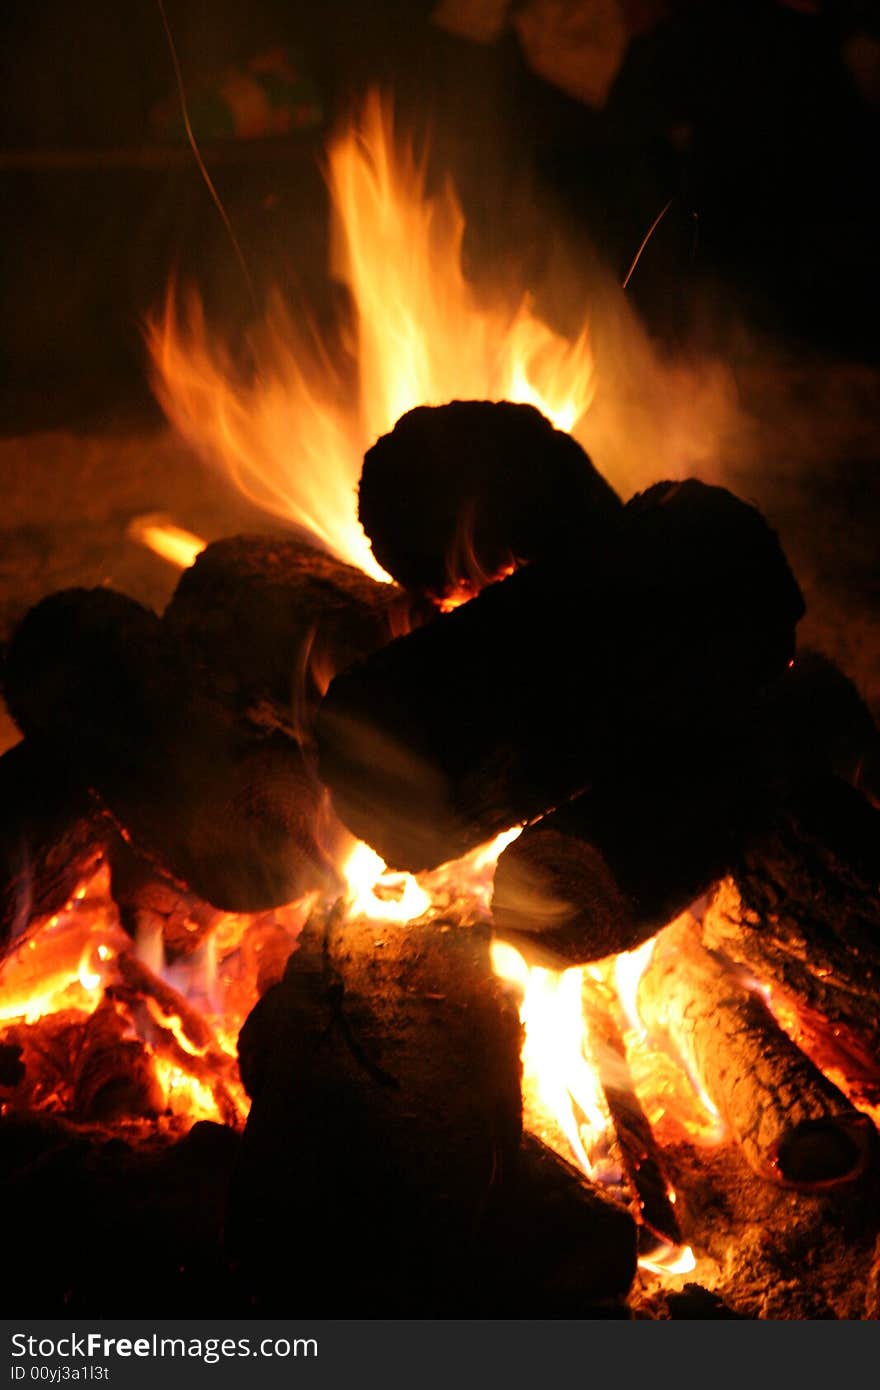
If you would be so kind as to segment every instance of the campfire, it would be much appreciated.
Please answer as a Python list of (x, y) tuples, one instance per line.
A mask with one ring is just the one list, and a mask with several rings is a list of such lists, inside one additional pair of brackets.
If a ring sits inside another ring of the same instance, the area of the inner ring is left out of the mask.
[(451, 188), (429, 195), (422, 165), (396, 137), (377, 96), (328, 153), (336, 273), (352, 293), (351, 361), (333, 361), (279, 302), (238, 355), (215, 339), (196, 297), (172, 291), (147, 333), (157, 396), (178, 432), (289, 530), (205, 543), (157, 518), (141, 518), (134, 533), (182, 572), (162, 617), (113, 589), (59, 591), (31, 609), (7, 650), (3, 693), (24, 739), (0, 760), (7, 812), (0, 849), (0, 1086), (4, 1123), (35, 1120), (42, 1132), (172, 1151), (213, 1127), (240, 1134), (224, 1220), (228, 1253), (255, 1308), (410, 1315), (611, 1315), (619, 1307), (665, 1317), (676, 1298), (731, 1316), (871, 1315), (879, 1105), (876, 807), (867, 776), (877, 734), (857, 691), (826, 657), (795, 644), (804, 601), (775, 535), (755, 508), (718, 485), (661, 475), (625, 503), (584, 449), (623, 409), (604, 388), (588, 325), (572, 339), (549, 326), (530, 299), (482, 300), (462, 271), (463, 221)]

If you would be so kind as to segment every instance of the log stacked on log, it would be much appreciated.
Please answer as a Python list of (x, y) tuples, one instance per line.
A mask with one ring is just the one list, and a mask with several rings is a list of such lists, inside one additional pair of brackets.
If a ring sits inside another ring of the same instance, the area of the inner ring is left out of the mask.
[(500, 857), (494, 882), (493, 917), (498, 931), (507, 937), (527, 936), (530, 945), (566, 964), (576, 964), (632, 948), (671, 921), (731, 870), (782, 801), (815, 777), (838, 772), (855, 780), (864, 755), (878, 735), (869, 713), (851, 683), (826, 658), (809, 651), (799, 653), (792, 666), (737, 718), (732, 716), (723, 737), (703, 746), (693, 736), (683, 745), (653, 749), (634, 776), (618, 775), (567, 803), (526, 830)]
[(706, 943), (742, 966), (771, 990), (775, 1002), (793, 1012), (807, 1051), (846, 1074), (854, 1092), (871, 1105), (880, 1103), (880, 1024), (876, 1011), (880, 988), (880, 910), (876, 889), (880, 878), (880, 813), (853, 788), (835, 779), (821, 779), (801, 789), (780, 806), (768, 830), (745, 850), (714, 896), (703, 918)]
[[(221, 910), (257, 911), (288, 903), (307, 891), (336, 883), (326, 846), (318, 842), (325, 799), (307, 746), (309, 715), (321, 693), (314, 680), (387, 640), (402, 614), (400, 593), (299, 542), (238, 537), (207, 548), (192, 571), (185, 575), (165, 620), (111, 590), (70, 590), (43, 601), (25, 618), (10, 646), (4, 680), (6, 699), (30, 749), (38, 745), (61, 790), (69, 785), (88, 802), (88, 788), (151, 867)], [(10, 870), (4, 892), (10, 915), (21, 897), (21, 885)], [(76, 821), (54, 836), (75, 833)]]
[(408, 412), (365, 455), (359, 490), (359, 517), (378, 561), (405, 589), (441, 598), (452, 593), (475, 592), (506, 569), (522, 562), (553, 559), (563, 552), (579, 563), (585, 552), (604, 542), (619, 522), (623, 506), (572, 436), (556, 429), (533, 406), (508, 402), (456, 401), (440, 407), (421, 406)]
[(395, 585), (380, 585), (358, 570), (305, 543), (291, 539), (246, 535), (213, 542), (183, 574), (164, 616), (165, 628), (187, 651), (202, 676), (243, 709), (267, 699), (301, 727), (332, 675), (379, 647), (408, 626), (412, 604)]
[(131, 600), (107, 590), (70, 590), (43, 601), (27, 616), (10, 645), (5, 686), (10, 710), (26, 736), (40, 739), (101, 801), (142, 852), (216, 906), (245, 911), (290, 901), (317, 883), (331, 881), (331, 872), (313, 836), (321, 793), (298, 744), (283, 728), (256, 728), (235, 717), (193, 681), (183, 653), (167, 637), (158, 618)]
[(529, 566), (428, 626), (392, 643), (334, 680), (317, 721), (322, 774), (341, 819), (394, 867), (419, 870), (456, 857), (511, 825), (535, 818), (601, 779), (633, 774), (659, 744), (709, 742), (754, 699), (757, 689), (779, 676), (793, 656), (795, 624), (803, 612), (802, 599), (775, 536), (757, 512), (724, 490), (692, 482), (660, 484), (630, 502), (612, 539), (574, 564), (559, 561)]
[[(240, 1037), (241, 1074), (253, 1099), (231, 1209), (231, 1235), (236, 1253), (282, 1306), (296, 1288), (298, 1306), (370, 1315), (393, 1306), (398, 1315), (437, 1314), (511, 1305), (510, 1247), (495, 1268), (496, 1289), (487, 1284), (485, 1247), (490, 1237), (518, 1241), (526, 1229), (543, 1265), (527, 1274), (519, 1264), (517, 1310), (522, 1306), (522, 1282), (578, 1284), (581, 1298), (622, 1295), (635, 1272), (635, 1239), (630, 1217), (584, 1190), (566, 1165), (521, 1153), (520, 1027), (514, 1003), (490, 969), (486, 929), (447, 928), (437, 922), (399, 927), (335, 914), (313, 917), (280, 985), (269, 991), (251, 1015)], [(548, 1177), (534, 1178), (535, 1161)]]
[(763, 999), (702, 944), (694, 920), (685, 918), (663, 931), (639, 988), (639, 1011), (647, 1027), (658, 1036), (665, 1037), (703, 1087), (739, 1143), (750, 1166), (762, 1176), (796, 1187), (820, 1188), (853, 1179), (864, 1170), (870, 1151), (871, 1123), (800, 1051), (774, 1020)]

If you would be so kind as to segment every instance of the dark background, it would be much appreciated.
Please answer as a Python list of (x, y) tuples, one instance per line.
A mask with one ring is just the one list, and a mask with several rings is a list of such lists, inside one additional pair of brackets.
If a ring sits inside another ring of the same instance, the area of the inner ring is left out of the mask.
[[(325, 125), (280, 142), (232, 141), (205, 152), (262, 293), (273, 282), (325, 309), (333, 299), (324, 275), (326, 203), (317, 165), (325, 133), (371, 81), (390, 87), (407, 122), (432, 134), (435, 166), (452, 166), (465, 204), (473, 264), (490, 263), (538, 234), (534, 216), (499, 216), (504, 206), (537, 209), (565, 228), (573, 246), (592, 244), (620, 277), (659, 208), (675, 199), (634, 276), (630, 293), (654, 335), (677, 344), (720, 337), (732, 315), (796, 349), (868, 362), (877, 356), (876, 175), (878, 6), (865, 0), (814, 6), (759, 0), (654, 4), (652, 26), (633, 38), (604, 110), (587, 108), (531, 73), (512, 30), (491, 46), (471, 43), (438, 31), (423, 0), (330, 0), (318, 6), (297, 0), (166, 0), (187, 88), (194, 93), (218, 71), (276, 44), (296, 45), (321, 94)], [(6, 427), (68, 422), (79, 412), (145, 394), (139, 320), (160, 297), (172, 267), (195, 279), (228, 320), (246, 317), (250, 305), (225, 234), (188, 151), (159, 144), (150, 116), (173, 92), (173, 71), (156, 1), (6, 0), (0, 62), (3, 158), (0, 164), (0, 207), (5, 266), (0, 303), (0, 362), (4, 383), (2, 414)]]

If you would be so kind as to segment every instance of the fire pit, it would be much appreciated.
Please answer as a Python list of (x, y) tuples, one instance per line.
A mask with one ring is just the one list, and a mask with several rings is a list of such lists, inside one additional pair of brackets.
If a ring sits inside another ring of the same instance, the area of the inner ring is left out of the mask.
[[(169, 302), (149, 333), (155, 388), (170, 420), (202, 455), (225, 464), (250, 501), (309, 535), (236, 534), (210, 543), (141, 517), (135, 533), (183, 570), (161, 617), (114, 587), (58, 588), (22, 617), (5, 653), (4, 697), (23, 738), (0, 759), (4, 814), (0, 838), (0, 1122), (13, 1224), (40, 1215), (42, 1243), (72, 1197), (85, 1203), (101, 1243), (118, 1222), (143, 1251), (143, 1288), (160, 1272), (162, 1308), (370, 1316), (639, 1316), (868, 1317), (876, 1315), (878, 1038), (876, 731), (867, 705), (833, 661), (795, 640), (804, 598), (777, 537), (756, 508), (727, 488), (679, 475), (701, 470), (732, 418), (720, 375), (662, 366), (619, 305), (618, 329), (645, 361), (645, 401), (603, 373), (602, 328), (566, 339), (527, 302), (482, 305), (460, 270), (462, 222), (452, 193), (431, 200), (377, 97), (328, 156), (340, 273), (352, 291), (359, 337), (357, 391), (276, 304), (241, 362), (217, 345), (195, 300)], [(119, 1309), (100, 1258), (64, 1256), (50, 1275), (39, 1257), (26, 1264), (21, 1289), (47, 1312)]]

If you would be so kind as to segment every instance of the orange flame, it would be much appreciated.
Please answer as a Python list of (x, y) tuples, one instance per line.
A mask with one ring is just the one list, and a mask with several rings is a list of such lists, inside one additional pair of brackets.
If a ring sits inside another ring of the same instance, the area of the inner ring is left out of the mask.
[(465, 398), (506, 399), (537, 405), (560, 428), (571, 429), (589, 407), (594, 393), (593, 359), (586, 327), (573, 342), (552, 331), (536, 314), (527, 295), (512, 305), (481, 305), (461, 269), (464, 218), (451, 186), (433, 198), (426, 194), (424, 169), (408, 147), (396, 142), (389, 110), (375, 93), (367, 98), (360, 124), (344, 133), (329, 148), (327, 177), (332, 201), (333, 272), (349, 287), (354, 308), (359, 390), (347, 392), (324, 349), (275, 297), (249, 344), (253, 370), (247, 374), (236, 366), (232, 353), (207, 330), (200, 300), (192, 293), (179, 305), (172, 285), (163, 317), (147, 324), (154, 388), (167, 415), (184, 437), (210, 461), (221, 460), (241, 491), (264, 509), (308, 529), (328, 550), (380, 580), (388, 578), (374, 558), (357, 519), (356, 493), (364, 451), (411, 407)]
[[(584, 1012), (583, 989), (585, 976), (611, 990), (621, 1019), (630, 1024), (624, 1036), (628, 1062), (637, 1051), (650, 1050), (650, 1042), (635, 1008), (638, 983), (652, 956), (654, 940), (633, 951), (590, 965), (557, 972), (538, 966), (530, 966), (518, 948), (499, 939), (490, 948), (494, 973), (514, 986), (521, 995), (520, 1015), (525, 1033), (522, 1055), (524, 1123), (528, 1129), (565, 1156), (574, 1159), (588, 1177), (617, 1187), (623, 1177), (608, 1154), (614, 1125), (605, 1098), (602, 1074), (591, 1049)], [(697, 1265), (691, 1246), (668, 1243), (639, 1257), (640, 1267), (665, 1276), (689, 1274)], [(698, 1116), (700, 1097), (691, 1091), (687, 1099)], [(687, 1092), (690, 1078), (681, 1077), (680, 1081)], [(675, 1192), (668, 1190), (669, 1201), (675, 1203)]]

